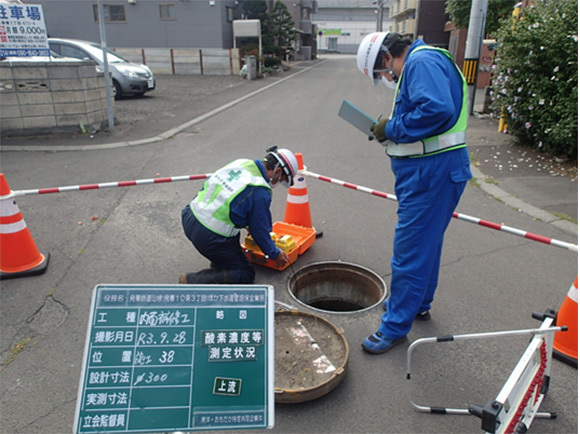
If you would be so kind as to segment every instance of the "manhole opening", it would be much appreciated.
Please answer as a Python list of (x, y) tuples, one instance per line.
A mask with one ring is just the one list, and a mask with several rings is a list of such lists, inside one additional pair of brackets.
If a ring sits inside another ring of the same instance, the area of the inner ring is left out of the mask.
[(386, 285), (382, 278), (372, 271), (364, 267), (354, 264), (339, 262), (321, 262), (308, 265), (292, 275), (288, 282), (288, 289), (291, 295), (296, 301), (313, 309), (327, 312), (340, 313), (356, 312), (372, 308), (385, 298), (387, 290)]

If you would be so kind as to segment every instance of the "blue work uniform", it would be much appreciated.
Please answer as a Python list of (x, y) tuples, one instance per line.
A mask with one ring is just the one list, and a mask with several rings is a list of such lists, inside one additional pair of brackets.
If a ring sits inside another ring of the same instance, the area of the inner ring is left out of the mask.
[[(200, 253), (210, 261), (213, 267), (229, 271), (231, 276), (227, 283), (239, 283), (244, 284), (253, 283), (255, 276), (255, 270), (241, 248), (239, 231), (235, 231), (231, 236), (225, 236), (210, 229), (196, 218), (190, 203), (182, 209), (182, 222), (185, 234)], [(248, 228), (254, 240), (265, 255), (272, 259), (276, 258), (280, 252), (271, 238), (272, 222), (270, 210), (271, 198), (271, 191), (269, 187), (260, 185), (248, 185), (229, 203), (229, 219), (236, 228)], [(266, 170), (261, 160), (256, 160), (252, 163), (256, 165), (267, 184)]]
[[(389, 299), (378, 330), (388, 339), (397, 339), (407, 335), (417, 314), (429, 310), (437, 287), (444, 234), (471, 174), (468, 152), (464, 142), (455, 144), (444, 149), (422, 155), (391, 158), (391, 167), (395, 177), (395, 191), (398, 201), (398, 220), (395, 230), (391, 266), (392, 274)], [(410, 46), (405, 59), (392, 115), (385, 128), (385, 136), (397, 146), (419, 142), (456, 130), (460, 119), (467, 125), (465, 81), (451, 58), (438, 49), (425, 49), (425, 43), (419, 39)]]

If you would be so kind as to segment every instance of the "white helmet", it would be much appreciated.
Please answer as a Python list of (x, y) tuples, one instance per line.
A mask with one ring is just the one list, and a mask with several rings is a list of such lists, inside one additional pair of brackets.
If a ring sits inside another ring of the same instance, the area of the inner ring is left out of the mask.
[(381, 80), (380, 78), (374, 78), (374, 67), (375, 63), (384, 41), (390, 32), (375, 32), (367, 35), (365, 37), (360, 44), (357, 53), (357, 64), (358, 68), (362, 73), (370, 78), (374, 86), (377, 86)]
[(279, 181), (284, 187), (288, 188), (294, 184), (294, 178), (298, 172), (298, 164), (297, 160), (295, 156), (290, 150), (282, 148), (283, 149), (277, 149), (277, 146), (272, 148), (268, 149), (268, 153), (274, 156), (282, 168), (288, 179), (288, 182), (284, 181)]

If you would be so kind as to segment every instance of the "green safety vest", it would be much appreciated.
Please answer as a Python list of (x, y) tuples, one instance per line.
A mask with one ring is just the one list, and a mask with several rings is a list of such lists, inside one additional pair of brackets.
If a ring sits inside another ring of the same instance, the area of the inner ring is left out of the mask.
[[(462, 81), (463, 99), (460, 114), (455, 124), (448, 130), (442, 134), (424, 139), (418, 142), (401, 144), (390, 142), (387, 145), (387, 155), (395, 157), (410, 157), (436, 153), (440, 151), (460, 148), (466, 146), (466, 133), (468, 121), (468, 93), (466, 80), (460, 70), (447, 50), (431, 46), (423, 45), (414, 49), (409, 55), (421, 50), (428, 50), (437, 51), (445, 55), (454, 65)], [(400, 90), (400, 85), (403, 79), (404, 69), (397, 84), (396, 93), (391, 114), (391, 119), (394, 113), (397, 97)]]
[(212, 231), (225, 237), (231, 237), (237, 235), (240, 231), (230, 219), (230, 203), (249, 185), (266, 187), (270, 191), (272, 190), (264, 178), (258, 166), (254, 161), (245, 159), (238, 159), (215, 172), (205, 183), (204, 187), (192, 201), (190, 207), (199, 222)]

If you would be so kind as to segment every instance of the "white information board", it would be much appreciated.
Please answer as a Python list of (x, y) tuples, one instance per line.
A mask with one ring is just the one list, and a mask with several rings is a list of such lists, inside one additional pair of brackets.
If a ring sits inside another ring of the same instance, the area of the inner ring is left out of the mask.
[(274, 291), (272, 286), (260, 285), (137, 285), (103, 284), (96, 287), (93, 294), (73, 431), (77, 434), (101, 432), (130, 433), (273, 428), (274, 421)]
[(260, 20), (254, 20), (233, 20), (233, 26), (234, 38), (241, 37), (261, 37), (261, 25)]

